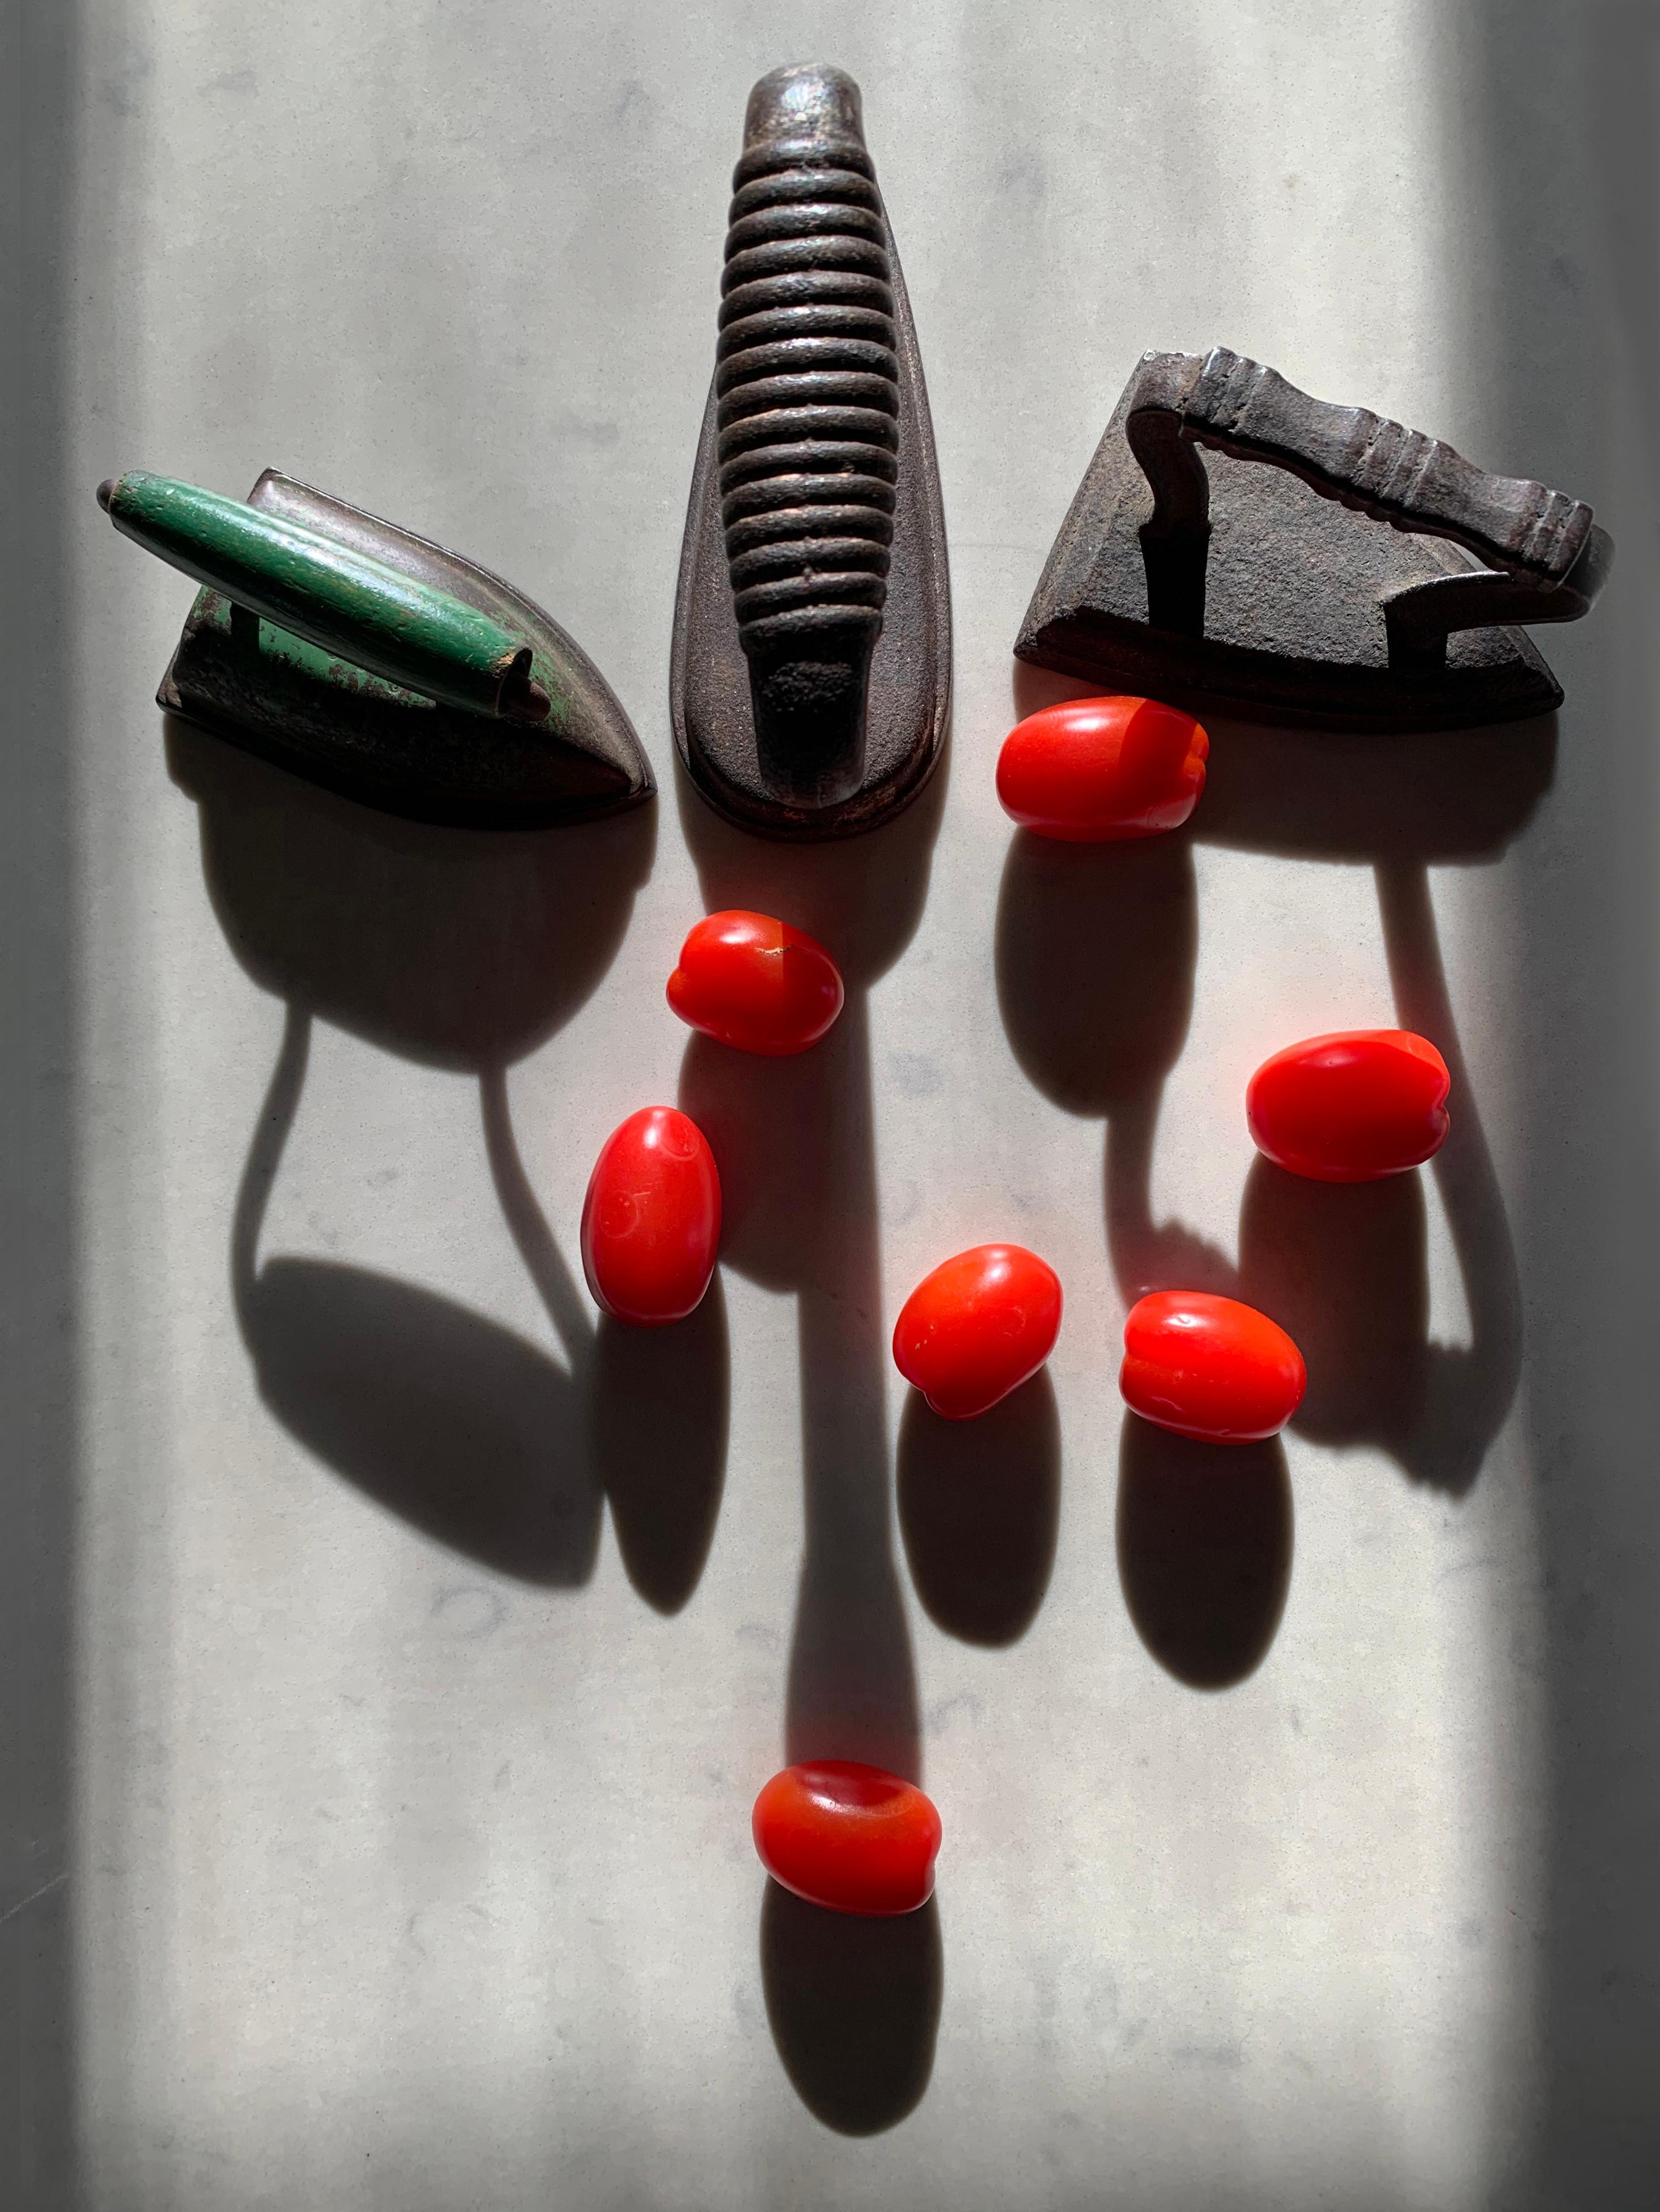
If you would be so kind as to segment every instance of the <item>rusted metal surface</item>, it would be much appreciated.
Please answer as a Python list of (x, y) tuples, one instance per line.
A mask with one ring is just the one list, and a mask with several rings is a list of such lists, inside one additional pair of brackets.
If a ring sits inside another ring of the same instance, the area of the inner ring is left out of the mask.
[(943, 516), (922, 370), (897, 255), (863, 137), (859, 88), (840, 71), (816, 65), (773, 72), (751, 92), (727, 238), (716, 369), (700, 439), (682, 558), (671, 687), (677, 744), (697, 788), (729, 820), (775, 836), (816, 840), (858, 833), (888, 818), (917, 793), (939, 757), (950, 699), (950, 616)]
[(1577, 619), (1590, 609), (1612, 564), (1613, 544), (1584, 505), (1532, 482), (1483, 472), (1446, 446), (1367, 411), (1317, 402), (1272, 372), (1219, 348), (1207, 356), (1148, 353), (1127, 386), (1053, 549), (1016, 643), (1018, 657), (1126, 690), (1241, 718), (1357, 730), (1432, 729), (1519, 719), (1560, 705), (1561, 688), (1517, 624)]
[(593, 663), (554, 621), (511, 586), (474, 563), (331, 496), (267, 470), (247, 502), (260, 514), (295, 525), (473, 609), (530, 650), (530, 682), (550, 699), (547, 717), (534, 723), (468, 709), (408, 690), (255, 615), (213, 589), (199, 592), (157, 695), (159, 704), (307, 779), (366, 804), (410, 818), (472, 827), (520, 829), (598, 818), (648, 799), (655, 786), (627, 715)]

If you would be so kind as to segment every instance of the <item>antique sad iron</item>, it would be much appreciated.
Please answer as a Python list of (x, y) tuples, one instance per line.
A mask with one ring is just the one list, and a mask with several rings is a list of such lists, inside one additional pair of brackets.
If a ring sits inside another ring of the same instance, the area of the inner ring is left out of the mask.
[(1014, 648), (1018, 659), (1206, 713), (1346, 731), (1429, 730), (1522, 719), (1554, 710), (1564, 694), (1519, 625), (1573, 620), (1587, 612), (1610, 570), (1614, 547), (1587, 506), (1532, 482), (1486, 473), (1443, 444), (1365, 410), (1317, 402), (1267, 368), (1218, 347), (1207, 356), (1148, 352), (1127, 386), (1050, 554)]
[(672, 707), (677, 744), (691, 781), (718, 811), (743, 828), (803, 841), (842, 836), (877, 826), (916, 796), (939, 758), (950, 699), (950, 614), (942, 507), (922, 371), (900, 265), (863, 137), (859, 88), (839, 70), (810, 64), (773, 71), (751, 94), (727, 234), (715, 374), (702, 428), (682, 555), (673, 642)]
[(310, 781), (382, 810), (420, 820), (481, 828), (531, 828), (604, 817), (649, 797), (654, 782), (626, 714), (599, 672), (561, 628), (504, 582), (457, 555), (270, 470), (244, 504), (161, 477), (135, 471), (100, 486), (99, 499), (118, 529), (203, 584), (157, 695), (158, 704)]

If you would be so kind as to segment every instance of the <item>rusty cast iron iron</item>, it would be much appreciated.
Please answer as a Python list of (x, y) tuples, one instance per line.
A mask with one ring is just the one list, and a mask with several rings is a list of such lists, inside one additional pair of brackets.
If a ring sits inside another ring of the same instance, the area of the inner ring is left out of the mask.
[(802, 841), (845, 836), (878, 825), (916, 796), (939, 758), (950, 701), (950, 617), (943, 513), (921, 365), (897, 252), (864, 138), (859, 88), (842, 71), (815, 64), (773, 71), (751, 92), (727, 234), (715, 372), (702, 428), (684, 544), (674, 635), (671, 702), (678, 746), (696, 788), (727, 819), (765, 835)]
[(1533, 482), (1486, 473), (1445, 445), (1366, 410), (1316, 401), (1268, 369), (1219, 347), (1207, 355), (1146, 354), (1122, 397), (1049, 556), (1014, 647), (1018, 658), (1126, 691), (1242, 719), (1350, 731), (1431, 730), (1516, 720), (1554, 710), (1563, 692), (1522, 626), (1577, 619), (1588, 611), (1612, 567), (1613, 544), (1586, 505)]

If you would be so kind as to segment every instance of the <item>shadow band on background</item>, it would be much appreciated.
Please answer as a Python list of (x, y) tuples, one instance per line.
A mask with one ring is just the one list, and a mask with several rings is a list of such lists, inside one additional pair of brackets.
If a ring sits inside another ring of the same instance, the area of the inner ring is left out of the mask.
[(1660, 472), (1652, 395), (1660, 327), (1660, 13), (1643, 0), (1564, 9), (1542, 0), (1446, 11), (1443, 141), (1466, 178), (1468, 391), (1491, 458), (1590, 499), (1620, 547), (1613, 580), (1590, 619), (1551, 637), (1550, 658), (1566, 690), (1563, 770), (1557, 801), (1519, 852), (1511, 908), (1514, 1079), (1525, 1142), (1516, 1213), (1527, 1310), (1527, 1431), (1543, 1545), (1548, 1733), (1541, 1770), (1549, 1799), (1548, 1918), (1535, 1933), (1542, 2012), (1536, 2170), (1527, 2204), (1648, 2212), (1660, 2198), (1660, 1770), (1655, 1719), (1660, 1702), (1660, 1488), (1654, 1480), (1660, 1418), (1654, 1251), (1660, 1196), (1656, 1085), (1660, 1060), (1660, 946), (1654, 893), (1660, 805), (1660, 682), (1653, 649)]
[(7, 1417), (0, 1479), (0, 2202), (42, 2212), (66, 2212), (80, 2201), (70, 1821), (76, 1723), (73, 1705), (75, 1500), (79, 1463), (76, 1158), (79, 1106), (75, 943), (77, 867), (73, 830), (75, 595), (65, 486), (73, 374), (69, 343), (74, 288), (95, 283), (100, 271), (74, 265), (68, 248), (77, 190), (70, 109), (82, 37), (80, 0), (15, 0), (0, 28), (0, 76), (17, 89), (4, 139), (8, 257), (0, 410), (10, 428), (3, 622), (11, 718), (0, 759), (0, 1233), (6, 1261), (0, 1288), (0, 1387)]

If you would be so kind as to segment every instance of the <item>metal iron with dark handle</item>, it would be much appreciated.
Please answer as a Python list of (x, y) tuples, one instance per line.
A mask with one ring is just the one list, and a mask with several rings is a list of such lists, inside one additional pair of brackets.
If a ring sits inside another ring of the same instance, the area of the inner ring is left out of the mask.
[[(1426, 727), (1505, 719), (1557, 705), (1560, 690), (1526, 641), (1497, 627), (1573, 620), (1588, 611), (1612, 567), (1613, 544), (1586, 505), (1532, 481), (1483, 471), (1445, 444), (1364, 409), (1319, 402), (1263, 366), (1219, 347), (1207, 355), (1148, 352), (1133, 375), (1041, 580), (1016, 652), (1077, 673), (1162, 677), (1141, 689), (1253, 718), (1329, 723), (1332, 727)], [(1467, 632), (1494, 633), (1461, 648), (1450, 665), (1449, 638)], [(1213, 528), (1219, 502), (1228, 509), (1225, 548)], [(1316, 500), (1350, 512), (1323, 516)], [(1223, 458), (1207, 466), (1201, 447)]]

